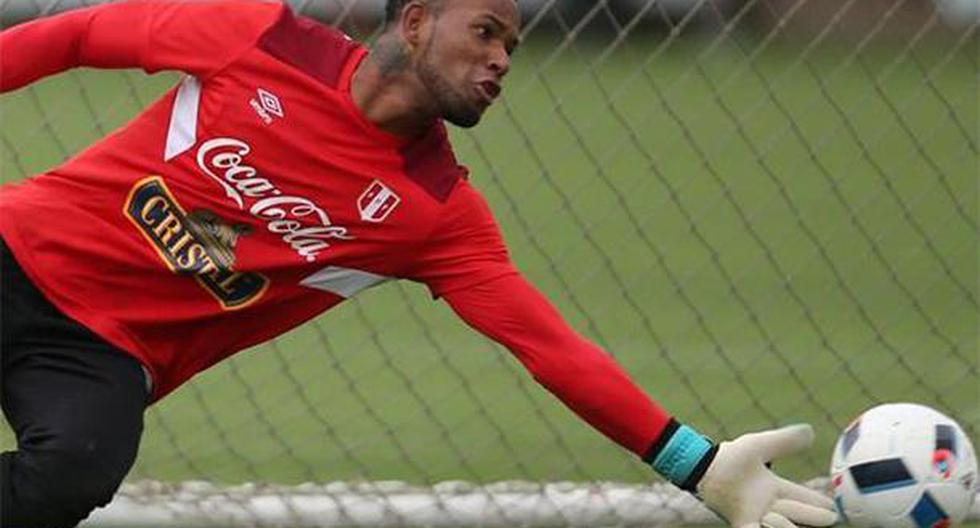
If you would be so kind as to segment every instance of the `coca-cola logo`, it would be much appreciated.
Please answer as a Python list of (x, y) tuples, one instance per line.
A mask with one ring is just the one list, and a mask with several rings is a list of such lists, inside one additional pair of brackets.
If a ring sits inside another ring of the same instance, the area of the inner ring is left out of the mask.
[(245, 142), (232, 138), (214, 138), (203, 143), (197, 151), (197, 163), (204, 173), (222, 187), (225, 193), (239, 208), (264, 221), (268, 230), (276, 234), (298, 254), (308, 262), (313, 262), (321, 252), (329, 247), (331, 239), (353, 240), (346, 227), (333, 225), (327, 212), (305, 197), (287, 194), (244, 161), (251, 152), (251, 147)]

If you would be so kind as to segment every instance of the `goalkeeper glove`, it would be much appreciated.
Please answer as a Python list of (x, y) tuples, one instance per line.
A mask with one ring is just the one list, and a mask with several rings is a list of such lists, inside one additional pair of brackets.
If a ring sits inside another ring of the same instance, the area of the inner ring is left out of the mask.
[(681, 488), (694, 493), (711, 509), (736, 528), (757, 528), (761, 525), (770, 528), (794, 528), (798, 524), (817, 527), (833, 525), (837, 519), (832, 501), (820, 493), (780, 477), (772, 472), (767, 466), (773, 459), (789, 455), (807, 448), (813, 441), (813, 429), (808, 425), (796, 425), (768, 431), (743, 435), (735, 440), (715, 445), (688, 427), (672, 421), (645, 458), (660, 473)]

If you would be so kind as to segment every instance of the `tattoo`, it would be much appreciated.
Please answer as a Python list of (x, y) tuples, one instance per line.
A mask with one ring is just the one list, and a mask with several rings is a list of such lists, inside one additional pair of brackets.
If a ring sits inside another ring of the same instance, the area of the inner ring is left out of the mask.
[(382, 75), (390, 75), (400, 72), (406, 68), (409, 62), (408, 54), (400, 42), (393, 38), (381, 38), (371, 51), (371, 56), (378, 65)]

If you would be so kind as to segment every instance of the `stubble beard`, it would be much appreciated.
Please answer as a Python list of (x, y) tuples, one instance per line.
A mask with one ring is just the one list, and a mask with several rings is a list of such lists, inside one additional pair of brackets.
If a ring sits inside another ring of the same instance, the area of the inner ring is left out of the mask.
[(429, 93), (440, 116), (454, 125), (465, 128), (471, 128), (479, 122), (483, 113), (465, 98), (442, 74), (431, 59), (432, 42), (438, 37), (436, 33), (429, 42), (421, 56), (417, 67), (418, 77)]

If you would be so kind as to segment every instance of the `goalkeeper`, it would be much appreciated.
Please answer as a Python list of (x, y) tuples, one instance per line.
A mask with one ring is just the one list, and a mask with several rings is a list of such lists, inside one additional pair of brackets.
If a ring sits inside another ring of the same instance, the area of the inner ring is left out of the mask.
[(645, 395), (607, 354), (574, 332), (548, 302), (515, 270), (489, 208), (454, 157), (443, 121), (471, 128), (499, 94), (518, 40), (519, 15), (514, 0), (388, 0), (386, 28), (371, 51), (336, 30), (294, 15), (284, 3), (252, 0), (140, 0), (83, 9), (13, 27), (0, 34), (0, 92), (12, 91), (43, 77), (79, 66), (183, 71), (183, 81), (128, 124), (55, 169), (0, 190), (0, 235), (2, 239), (2, 408), (17, 436), (17, 451), (2, 453), (2, 526), (19, 528), (72, 526), (109, 501), (136, 457), (144, 409), (205, 369), (236, 352), (279, 335), (374, 285), (399, 278), (424, 283), (469, 325), (508, 348), (545, 388), (600, 432), (644, 460), (669, 481), (697, 495), (732, 525), (789, 528), (795, 523), (824, 527), (836, 521), (827, 498), (771, 474), (765, 464), (808, 446), (813, 433), (806, 425), (759, 433), (716, 444), (676, 420)]

